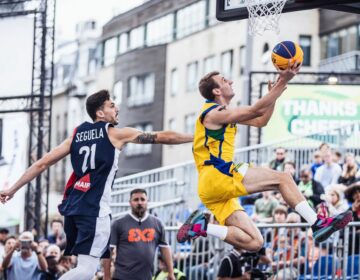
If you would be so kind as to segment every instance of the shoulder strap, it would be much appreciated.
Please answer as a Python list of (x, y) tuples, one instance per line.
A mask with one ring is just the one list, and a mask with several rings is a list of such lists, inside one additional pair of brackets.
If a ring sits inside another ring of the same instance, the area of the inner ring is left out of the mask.
[(208, 113), (212, 110), (219, 106), (219, 104), (214, 104), (214, 105), (210, 107), (203, 111), (201, 115), (200, 116), (200, 122), (202, 123), (207, 113)]

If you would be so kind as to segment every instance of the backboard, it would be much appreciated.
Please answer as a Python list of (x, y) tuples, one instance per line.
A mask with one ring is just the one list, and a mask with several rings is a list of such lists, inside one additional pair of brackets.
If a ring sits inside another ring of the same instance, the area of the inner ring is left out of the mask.
[[(347, 12), (360, 14), (360, 0), (294, 0), (287, 0), (284, 8), (282, 12), (284, 13), (318, 8), (335, 10)], [(248, 18), (247, 0), (217, 0), (216, 11), (216, 18), (220, 21), (228, 21), (239, 20)]]

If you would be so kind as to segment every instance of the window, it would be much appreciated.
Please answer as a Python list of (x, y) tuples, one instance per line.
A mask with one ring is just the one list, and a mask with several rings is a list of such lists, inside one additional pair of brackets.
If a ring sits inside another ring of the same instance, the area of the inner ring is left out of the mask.
[(177, 68), (175, 68), (171, 70), (170, 83), (170, 95), (172, 96), (176, 96), (178, 93), (179, 88), (178, 81), (178, 72)]
[(302, 49), (304, 54), (303, 59), (303, 66), (310, 66), (311, 64), (311, 36), (301, 35), (300, 34), (299, 43), (299, 44)]
[(102, 65), (107, 66), (113, 64), (115, 60), (117, 52), (117, 42), (118, 38), (116, 37), (112, 37), (114, 38), (107, 39), (104, 44), (104, 64)]
[(207, 0), (207, 4), (208, 6), (207, 11), (208, 25), (211, 26), (217, 23), (218, 22), (216, 18), (216, 0)]
[(356, 35), (357, 31), (355, 26), (351, 26), (353, 27), (348, 28), (345, 30), (340, 32), (341, 44), (341, 53), (345, 53), (356, 50), (357, 48), (357, 41)]
[(190, 113), (192, 114), (185, 115), (185, 133), (190, 133), (190, 134), (194, 133), (195, 130), (195, 126), (196, 118), (194, 113)]
[(130, 31), (130, 41), (129, 45), (130, 49), (134, 49), (143, 47), (144, 45), (144, 26), (140, 26), (136, 28), (135, 28)]
[(121, 54), (126, 52), (128, 49), (128, 33), (122, 33), (121, 35), (120, 33), (119, 40), (119, 48), (118, 52)]
[(168, 125), (168, 129), (172, 131), (175, 131), (176, 129), (176, 122), (174, 118), (173, 118), (169, 120)]
[(329, 38), (327, 49), (327, 58), (339, 55), (340, 51), (339, 50), (339, 36), (338, 32), (337, 32), (330, 35)]
[(148, 104), (153, 102), (155, 87), (155, 75), (152, 73), (146, 73), (148, 74), (139, 75), (130, 77), (128, 81), (128, 106), (130, 107)]
[(193, 62), (187, 65), (187, 88), (186, 86), (187, 92), (191, 92), (196, 90), (197, 86), (198, 74), (198, 62), (196, 61), (197, 62)]
[(221, 72), (225, 78), (230, 79), (232, 78), (232, 74), (233, 58), (233, 51), (231, 50), (229, 51), (227, 51), (221, 54)]
[(240, 68), (240, 75), (243, 75), (245, 71), (246, 61), (246, 48), (245, 46), (241, 46), (239, 51), (239, 55), (240, 63), (239, 62)]
[(117, 81), (114, 85), (113, 89), (114, 97), (114, 101), (116, 105), (121, 104), (122, 100), (123, 86), (123, 82), (121, 81)]
[(174, 14), (169, 14), (153, 21), (149, 22), (147, 25), (147, 34), (146, 39), (147, 37), (147, 43), (146, 41), (147, 46), (151, 46), (166, 43), (171, 41), (173, 37), (174, 19)]
[[(150, 154), (152, 150), (152, 145), (150, 144), (140, 144), (128, 143), (125, 149), (125, 155), (128, 156), (132, 156), (141, 155)], [(153, 131), (153, 127), (151, 123), (144, 123), (146, 124), (141, 124), (133, 126), (134, 128), (144, 132), (148, 132)]]
[(206, 4), (205, 0), (200, 1), (195, 3), (177, 11), (176, 24), (176, 38), (182, 38), (185, 36), (205, 28), (206, 12)]
[(216, 56), (212, 55), (207, 57), (204, 59), (204, 73), (203, 73), (204, 75), (212, 71), (215, 71), (215, 57)]
[(326, 59), (327, 57), (327, 50), (328, 40), (328, 36), (324, 36), (322, 37), (321, 38), (320, 43), (321, 59)]

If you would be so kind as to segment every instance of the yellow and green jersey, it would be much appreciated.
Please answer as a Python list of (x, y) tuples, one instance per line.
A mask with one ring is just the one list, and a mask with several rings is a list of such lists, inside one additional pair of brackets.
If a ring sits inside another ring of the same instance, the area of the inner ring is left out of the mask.
[(220, 109), (220, 105), (212, 101), (206, 101), (196, 122), (194, 137), (193, 152), (196, 166), (199, 172), (200, 172), (203, 167), (207, 165), (212, 165), (218, 169), (218, 170), (227, 175), (232, 176), (229, 172), (233, 159), (235, 147), (235, 138), (237, 129), (236, 124), (224, 124), (221, 128), (214, 130), (207, 129), (203, 124), (203, 121), (207, 113), (214, 109), (219, 110)]

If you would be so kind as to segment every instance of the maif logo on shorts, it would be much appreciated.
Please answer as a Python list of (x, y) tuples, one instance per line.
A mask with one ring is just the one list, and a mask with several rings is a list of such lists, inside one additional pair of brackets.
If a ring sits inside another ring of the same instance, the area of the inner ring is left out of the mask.
[(83, 192), (87, 192), (90, 188), (91, 184), (90, 179), (90, 174), (87, 174), (81, 178), (75, 183), (74, 188), (75, 189), (79, 190)]
[(155, 238), (155, 229), (151, 228), (147, 228), (143, 230), (142, 230), (138, 228), (133, 228), (129, 230), (128, 235), (128, 241), (131, 242), (150, 242), (154, 240)]

